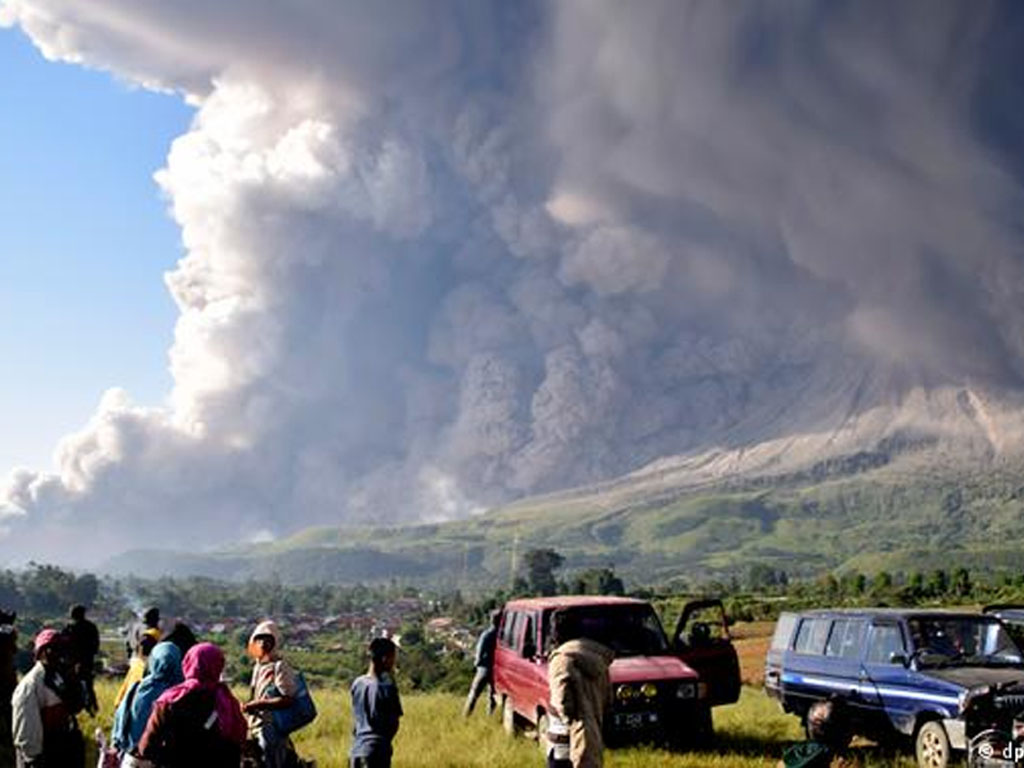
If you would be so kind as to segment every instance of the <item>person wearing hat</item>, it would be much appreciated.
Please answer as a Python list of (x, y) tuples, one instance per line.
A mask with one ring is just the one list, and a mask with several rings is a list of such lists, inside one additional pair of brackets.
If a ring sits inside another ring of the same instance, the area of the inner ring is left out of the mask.
[(12, 729), (17, 768), (74, 768), (84, 766), (85, 759), (84, 744), (76, 717), (78, 706), (69, 673), (70, 661), (66, 638), (54, 629), (44, 629), (36, 637), (34, 644), (35, 664), (19, 683), (12, 697), (13, 722)]
[(351, 685), (353, 728), (353, 742), (350, 751), (350, 768), (391, 768), (392, 741), (399, 728), (399, 721), (403, 714), (398, 689), (393, 678), (398, 646), (389, 638), (377, 637), (369, 644), (370, 666), (367, 674), (357, 678)]
[(265, 768), (281, 768), (288, 763), (289, 754), (294, 751), (287, 733), (279, 733), (272, 716), (273, 710), (290, 708), (299, 689), (296, 673), (292, 667), (281, 655), (281, 634), (275, 622), (268, 620), (260, 623), (253, 632), (249, 640), (248, 651), (254, 662), (251, 683), (252, 698), (241, 707), (248, 720), (250, 737), (258, 743), (263, 757)]

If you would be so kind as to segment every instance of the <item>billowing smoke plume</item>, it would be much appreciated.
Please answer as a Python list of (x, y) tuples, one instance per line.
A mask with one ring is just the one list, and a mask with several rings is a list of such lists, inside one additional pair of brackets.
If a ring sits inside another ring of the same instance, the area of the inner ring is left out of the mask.
[(573, 0), (537, 3), (308, 0), (302, 3), (129, 0), (0, 0), (0, 18), (27, 31), (46, 56), (104, 68), (147, 87), (176, 90), (199, 109), (189, 133), (176, 140), (157, 179), (181, 228), (187, 255), (166, 278), (180, 311), (170, 362), (175, 382), (170, 408), (140, 408), (121, 392), (108, 393), (85, 430), (62, 441), (56, 475), (16, 471), (2, 496), (9, 555), (84, 557), (136, 545), (207, 547), (318, 523), (455, 517), (516, 496), (610, 477), (666, 455), (785, 435), (836, 406), (827, 393), (858, 386), (858, 408), (923, 384), (1015, 390), (1024, 371), (1024, 270), (1021, 265), (1019, 155), (1001, 139), (1020, 116), (990, 111), (1008, 24), (1003, 7), (980, 2), (743, 3)]

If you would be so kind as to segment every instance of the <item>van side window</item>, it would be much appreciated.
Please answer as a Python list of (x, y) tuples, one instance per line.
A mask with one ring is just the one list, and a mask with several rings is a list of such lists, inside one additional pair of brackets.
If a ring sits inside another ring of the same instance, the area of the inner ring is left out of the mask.
[(840, 619), (834, 621), (825, 650), (826, 656), (848, 659), (860, 659), (867, 623), (861, 619)]
[(526, 626), (521, 653), (522, 657), (530, 659), (534, 658), (537, 654), (536, 635), (536, 624), (534, 615), (531, 614), (526, 616), (525, 622)]
[(831, 624), (831, 619), (823, 618), (804, 618), (800, 624), (793, 650), (798, 653), (819, 655), (823, 653)]
[(893, 624), (874, 625), (871, 629), (871, 637), (865, 662), (876, 664), (888, 664), (893, 653), (905, 654), (905, 648), (901, 631), (898, 625)]
[(793, 636), (793, 630), (796, 623), (796, 614), (783, 613), (778, 618), (772, 640), (771, 647), (774, 650), (785, 650), (790, 647)]
[(521, 614), (517, 612), (506, 613), (502, 626), (500, 638), (502, 645), (509, 648), (515, 648), (516, 642), (517, 630)]

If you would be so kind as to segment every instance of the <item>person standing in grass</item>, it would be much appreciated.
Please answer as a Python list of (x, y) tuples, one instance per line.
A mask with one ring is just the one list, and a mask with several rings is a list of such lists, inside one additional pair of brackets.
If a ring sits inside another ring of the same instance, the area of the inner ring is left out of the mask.
[(120, 706), (121, 702), (134, 684), (141, 681), (145, 675), (149, 656), (153, 649), (160, 640), (160, 634), (158, 629), (151, 628), (143, 631), (140, 637), (135, 651), (129, 661), (129, 666), (121, 685), (116, 695), (114, 703), (115, 709)]
[(119, 754), (123, 755), (122, 768), (144, 765), (138, 757), (139, 745), (153, 708), (158, 698), (168, 689), (183, 682), (182, 653), (174, 643), (165, 641), (157, 644), (150, 655), (148, 663), (148, 672), (140, 682), (133, 684), (115, 712), (111, 742)]
[(79, 604), (72, 607), (70, 613), (70, 622), (65, 628), (64, 632), (70, 642), (70, 652), (76, 675), (82, 687), (85, 709), (92, 715), (96, 714), (98, 707), (94, 685), (94, 671), (95, 659), (100, 649), (100, 636), (97, 626), (86, 618), (86, 606)]
[(139, 743), (139, 756), (161, 768), (186, 768), (239, 766), (241, 759), (241, 749), (247, 733), (247, 725), (238, 702), (225, 684), (219, 681), (226, 661), (220, 648), (211, 643), (198, 643), (184, 655), (182, 666), (184, 681), (164, 691), (156, 700)]
[(264, 621), (254, 629), (248, 645), (248, 652), (255, 662), (251, 682), (252, 698), (241, 707), (249, 722), (250, 737), (258, 742), (263, 758), (265, 768), (284, 768), (294, 750), (287, 734), (278, 730), (271, 715), (273, 711), (290, 707), (294, 701), (299, 689), (296, 673), (288, 662), (281, 657), (281, 634), (274, 621)]
[(11, 699), (18, 682), (15, 661), (18, 634), (15, 625), (16, 613), (0, 609), (0, 755), (4, 755), (3, 749), (11, 747)]
[(83, 768), (85, 760), (84, 742), (75, 716), (81, 707), (81, 696), (71, 672), (70, 650), (66, 638), (54, 629), (44, 629), (35, 637), (34, 648), (36, 663), (18, 685), (12, 697), (13, 721), (12, 729), (17, 768), (57, 768)]
[(603, 744), (602, 731), (604, 714), (611, 699), (609, 668), (615, 652), (598, 642), (584, 637), (579, 617), (571, 611), (558, 611), (554, 617), (553, 650), (549, 660), (549, 689), (550, 703), (555, 715), (565, 721), (569, 728), (570, 759), (573, 768), (600, 768), (603, 764)]
[(477, 642), (475, 652), (475, 674), (463, 710), (463, 716), (468, 717), (472, 712), (476, 702), (486, 686), (488, 691), (488, 715), (493, 714), (496, 705), (493, 675), (493, 666), (498, 627), (501, 620), (501, 610), (496, 610), (491, 612), (490, 625), (480, 636)]
[(391, 768), (392, 741), (399, 728), (399, 721), (403, 714), (398, 689), (393, 677), (398, 648), (389, 638), (375, 638), (369, 645), (370, 665), (368, 672), (354, 681), (351, 687), (353, 726), (353, 742), (350, 752), (350, 768)]

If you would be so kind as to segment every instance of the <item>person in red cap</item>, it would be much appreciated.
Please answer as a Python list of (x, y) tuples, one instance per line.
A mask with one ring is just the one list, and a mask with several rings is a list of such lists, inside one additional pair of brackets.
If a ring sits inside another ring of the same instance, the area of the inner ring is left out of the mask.
[(16, 755), (17, 768), (78, 768), (85, 765), (84, 744), (75, 714), (80, 707), (74, 692), (74, 684), (69, 675), (69, 651), (65, 637), (54, 629), (44, 629), (36, 637), (34, 645), (36, 663), (19, 683), (12, 697), (12, 732)]

